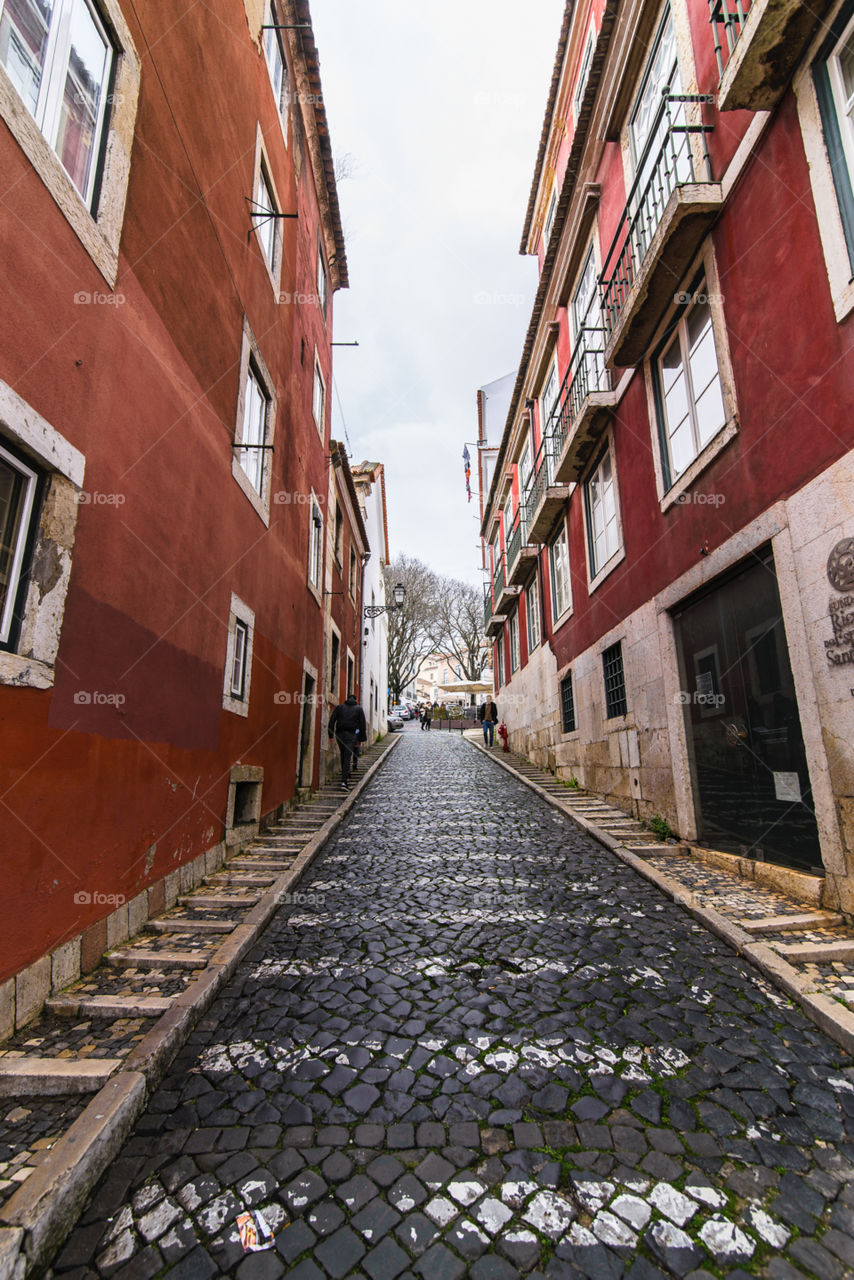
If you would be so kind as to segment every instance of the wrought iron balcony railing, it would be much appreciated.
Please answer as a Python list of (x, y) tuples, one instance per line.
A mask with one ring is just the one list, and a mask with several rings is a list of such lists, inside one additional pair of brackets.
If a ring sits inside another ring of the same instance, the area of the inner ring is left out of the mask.
[[(525, 498), (527, 509), (532, 519), (545, 495), (547, 489), (555, 483), (555, 464), (561, 448), (554, 433), (543, 435), (535, 457), (533, 471), (526, 490)], [(549, 423), (553, 422), (554, 413), (549, 419)], [(561, 444), (563, 436), (559, 436)]]
[[(568, 417), (570, 425), (578, 415), (585, 400), (591, 393), (611, 391), (612, 387), (610, 375), (605, 364), (604, 355), (607, 333), (604, 324), (586, 324), (582, 327), (571, 356), (567, 377), (568, 387)], [(566, 434), (565, 429), (560, 442), (561, 448)], [(592, 308), (587, 317), (593, 319)], [(599, 310), (597, 306), (596, 311), (599, 319)]]
[(505, 586), (505, 562), (503, 554), (494, 569), (493, 576), (493, 599), (497, 602)]
[(724, 68), (734, 49), (751, 6), (751, 0), (709, 0), (710, 21), (713, 26), (715, 52), (717, 61), (719, 76), (723, 74)]
[(484, 628), (488, 627), (491, 618), (494, 612), (492, 600), (491, 587), (487, 583), (484, 590)]
[[(656, 123), (649, 135), (655, 140), (640, 166), (619, 225), (604, 262), (600, 282), (603, 318), (608, 338), (612, 334), (659, 225), (670, 198), (679, 187), (711, 180), (711, 165), (705, 137), (712, 127), (704, 124), (690, 125), (684, 122), (684, 103), (707, 101), (703, 95), (673, 95), (667, 88), (662, 95), (662, 103)], [(692, 146), (692, 134), (701, 139), (702, 165), (697, 164)]]
[(516, 512), (507, 542), (507, 565), (508, 573), (511, 574), (521, 551), (523, 528), (520, 517), (521, 507)]

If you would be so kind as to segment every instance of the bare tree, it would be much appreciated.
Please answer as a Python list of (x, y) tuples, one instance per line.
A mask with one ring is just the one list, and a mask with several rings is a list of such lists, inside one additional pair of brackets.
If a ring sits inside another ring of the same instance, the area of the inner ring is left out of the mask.
[(477, 587), (457, 579), (440, 579), (433, 629), (435, 649), (456, 660), (462, 678), (469, 681), (479, 681), (488, 650), (484, 629), (483, 596)]
[(393, 587), (400, 582), (405, 588), (404, 604), (400, 610), (390, 606), (388, 614), (388, 655), (389, 681), (394, 702), (399, 701), (402, 691), (415, 677), (425, 656), (435, 649), (437, 603), (439, 592), (439, 580), (434, 572), (420, 560), (401, 554), (385, 569), (386, 595), (389, 602), (393, 602)]

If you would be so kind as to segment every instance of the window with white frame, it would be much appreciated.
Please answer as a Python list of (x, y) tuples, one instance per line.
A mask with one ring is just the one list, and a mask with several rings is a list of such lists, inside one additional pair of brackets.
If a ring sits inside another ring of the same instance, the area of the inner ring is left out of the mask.
[(280, 32), (274, 28), (280, 22), (275, 5), (268, 3), (265, 10), (264, 50), (271, 84), (287, 142), (287, 122), (289, 109), (290, 91), (289, 74)]
[(318, 239), (317, 258), (317, 298), (325, 320), (327, 312), (328, 292), (328, 274), (323, 251), (322, 243)]
[(558, 199), (558, 194), (556, 184), (552, 189), (545, 217), (543, 232), (544, 249), (548, 246), (553, 231), (556, 214)]
[(570, 609), (571, 602), (569, 559), (567, 534), (565, 524), (562, 523), (558, 533), (549, 545), (549, 560), (553, 618), (556, 622)]
[(527, 638), (529, 655), (541, 642), (541, 625), (539, 591), (539, 584), (537, 576), (528, 586), (525, 593), (527, 626)]
[(496, 666), (496, 675), (497, 687), (500, 688), (505, 684), (505, 664), (504, 641), (503, 630), (498, 639), (496, 646), (497, 665)]
[(826, 150), (829, 161), (851, 272), (854, 273), (854, 5), (847, 3), (834, 21), (813, 65), (813, 76), (820, 112)]
[(532, 476), (532, 449), (530, 437), (528, 437), (519, 460), (518, 471), (519, 499), (520, 503), (525, 503)]
[(325, 424), (325, 407), (326, 393), (325, 382), (320, 367), (319, 361), (315, 357), (313, 396), (313, 415), (320, 434), (324, 436)]
[(255, 364), (251, 360), (248, 368), (244, 399), (243, 426), (239, 456), (241, 466), (252, 486), (259, 495), (263, 496), (265, 469), (265, 451), (270, 412), (270, 400)]
[(223, 692), (223, 708), (244, 717), (248, 716), (250, 694), (255, 618), (254, 611), (237, 596), (232, 593), (230, 606)]
[(511, 673), (516, 671), (520, 665), (519, 624), (518, 607), (513, 613), (509, 620), (509, 629), (510, 663)]
[(278, 254), (278, 219), (275, 215), (280, 212), (273, 195), (272, 188), (263, 160), (258, 169), (252, 216), (257, 238), (271, 272), (276, 272)]
[(319, 591), (321, 581), (322, 559), (323, 517), (317, 500), (313, 493), (310, 508), (309, 541), (308, 578), (310, 583)]
[(540, 426), (541, 434), (545, 434), (549, 419), (557, 403), (559, 390), (557, 359), (555, 355), (543, 385), (540, 395)]
[(0, 445), (0, 649), (12, 648), (16, 639), (16, 621), (20, 613), (20, 597), (26, 576), (28, 547), (36, 515), (36, 498), (40, 473), (4, 447)]
[(85, 0), (4, 0), (0, 17), (0, 60), (24, 103), (87, 206), (92, 204), (107, 108), (107, 100), (115, 53), (96, 8)]
[(654, 368), (654, 381), (666, 486), (670, 487), (727, 423), (711, 311), (705, 295), (705, 285), (701, 284), (692, 304), (682, 310), (656, 357)]
[(591, 578), (595, 578), (604, 567), (620, 549), (621, 542), (616, 490), (610, 446), (606, 447), (584, 487), (587, 530), (590, 560)]
[(582, 59), (577, 86), (574, 97), (574, 115), (577, 122), (589, 77), (595, 43), (595, 33), (592, 27), (588, 34)]

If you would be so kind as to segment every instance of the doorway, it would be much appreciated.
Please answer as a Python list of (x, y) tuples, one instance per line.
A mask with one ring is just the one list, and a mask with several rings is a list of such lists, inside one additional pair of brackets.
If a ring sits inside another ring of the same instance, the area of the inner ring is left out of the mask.
[(674, 617), (681, 672), (681, 699), (684, 705), (700, 840), (723, 851), (810, 871), (822, 868), (818, 832), (773, 558), (768, 547), (727, 577), (675, 610)]
[(311, 784), (312, 770), (311, 751), (314, 699), (315, 679), (305, 671), (303, 677), (301, 721), (300, 725), (297, 785), (300, 789)]

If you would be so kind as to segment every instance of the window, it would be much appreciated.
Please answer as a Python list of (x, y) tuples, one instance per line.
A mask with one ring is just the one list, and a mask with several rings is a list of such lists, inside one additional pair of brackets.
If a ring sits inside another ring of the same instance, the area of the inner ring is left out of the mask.
[(309, 530), (309, 551), (308, 574), (309, 582), (319, 591), (321, 579), (323, 522), (321, 511), (316, 499), (312, 494), (311, 510)]
[(559, 532), (550, 545), (549, 554), (553, 619), (556, 621), (565, 614), (571, 605), (568, 548), (566, 529), (563, 524)]
[(263, 496), (263, 486), (265, 470), (265, 462), (264, 458), (270, 403), (254, 365), (250, 361), (244, 399), (243, 429), (240, 444), (240, 465), (259, 496)]
[(87, 206), (92, 206), (105, 120), (108, 91), (115, 55), (99, 17), (86, 0), (5, 0), (0, 17), (0, 58), (22, 100)]
[(37, 472), (0, 445), (0, 648), (11, 647), (15, 642), (16, 620), (19, 620), (23, 601), (19, 599), (25, 586), (27, 549), (34, 520), (39, 476)]
[(520, 665), (519, 630), (519, 626), (518, 609), (514, 611), (509, 621), (510, 661), (511, 673), (516, 671)]
[(355, 670), (353, 657), (348, 654), (347, 663), (347, 683), (346, 688), (347, 696), (349, 696), (355, 692), (354, 675)]
[(591, 578), (595, 578), (602, 569), (620, 549), (620, 535), (615, 486), (610, 448), (606, 447), (595, 469), (585, 484), (585, 502), (590, 560)]
[(566, 734), (572, 732), (576, 729), (572, 673), (568, 672), (560, 683), (561, 710), (562, 720), (562, 732)]
[(544, 223), (543, 236), (544, 249), (547, 248), (553, 230), (556, 213), (558, 198), (557, 189), (555, 185), (552, 190), (548, 206)]
[(319, 363), (315, 358), (313, 397), (313, 412), (315, 421), (322, 438), (325, 432), (325, 384)]
[(556, 355), (543, 385), (540, 397), (540, 425), (541, 435), (545, 435), (548, 422), (557, 402), (559, 388)]
[(541, 625), (539, 595), (539, 582), (536, 576), (526, 589), (526, 609), (528, 649), (529, 653), (535, 649), (540, 643), (541, 637)]
[(629, 125), (629, 136), (635, 172), (653, 170), (656, 153), (666, 131), (666, 117), (664, 109), (664, 94), (667, 90), (676, 94), (682, 93), (677, 60), (675, 35), (669, 8), (661, 24), (653, 51), (647, 66)]
[(246, 681), (246, 666), (248, 642), (248, 626), (243, 620), (237, 620), (234, 629), (234, 639), (230, 691), (232, 697), (243, 701)]
[(349, 591), (352, 598), (355, 599), (357, 591), (357, 558), (355, 552), (351, 546), (350, 553), (349, 576)]
[(343, 562), (343, 514), (340, 505), (336, 501), (334, 529), (334, 553), (336, 561), (340, 567)]
[(820, 111), (825, 141), (851, 269), (854, 273), (854, 17), (850, 5), (846, 5), (836, 20), (813, 68), (813, 75)]
[(327, 313), (328, 291), (328, 275), (323, 253), (322, 244), (318, 240), (317, 259), (317, 298), (325, 319)]
[(376, 628), (376, 618), (373, 612), (375, 605), (375, 592), (372, 588), (371, 593), (371, 607), (372, 613), (370, 619), (370, 624), (371, 632), (374, 633)]
[(337, 692), (339, 673), (340, 651), (340, 638), (334, 630), (331, 635), (329, 688), (337, 697)]
[(606, 711), (606, 718), (610, 719), (625, 715), (627, 711), (627, 705), (621, 641), (620, 640), (602, 653)]
[[(658, 357), (655, 366), (656, 397), (667, 488), (671, 486), (710, 441), (725, 426), (726, 418), (711, 313), (708, 302), (703, 300), (683, 310)], [(704, 296), (705, 285), (700, 285), (700, 296)]]
[(272, 193), (271, 186), (264, 165), (260, 164), (258, 173), (253, 206), (253, 220), (257, 237), (271, 272), (275, 271), (277, 263), (277, 228), (278, 219), (272, 215), (279, 212)]
[(532, 451), (530, 439), (528, 439), (520, 457), (518, 469), (519, 483), (519, 499), (521, 504), (526, 501), (526, 495), (530, 484), (532, 471)]
[(578, 82), (574, 97), (574, 113), (576, 124), (578, 118), (589, 77), (595, 41), (595, 34), (592, 28), (588, 36), (581, 64)]
[(247, 718), (249, 709), (255, 614), (241, 599), (232, 593), (230, 606), (223, 691), (223, 708), (236, 714)]
[[(265, 56), (274, 96), (283, 125), (286, 143), (290, 92), (289, 75), (279, 31), (272, 29), (263, 32)], [(269, 28), (280, 21), (275, 6), (271, 3), (266, 6), (265, 23)]]
[(498, 640), (496, 647), (497, 663), (496, 672), (497, 688), (501, 688), (505, 683), (505, 665), (504, 642), (503, 631)]

